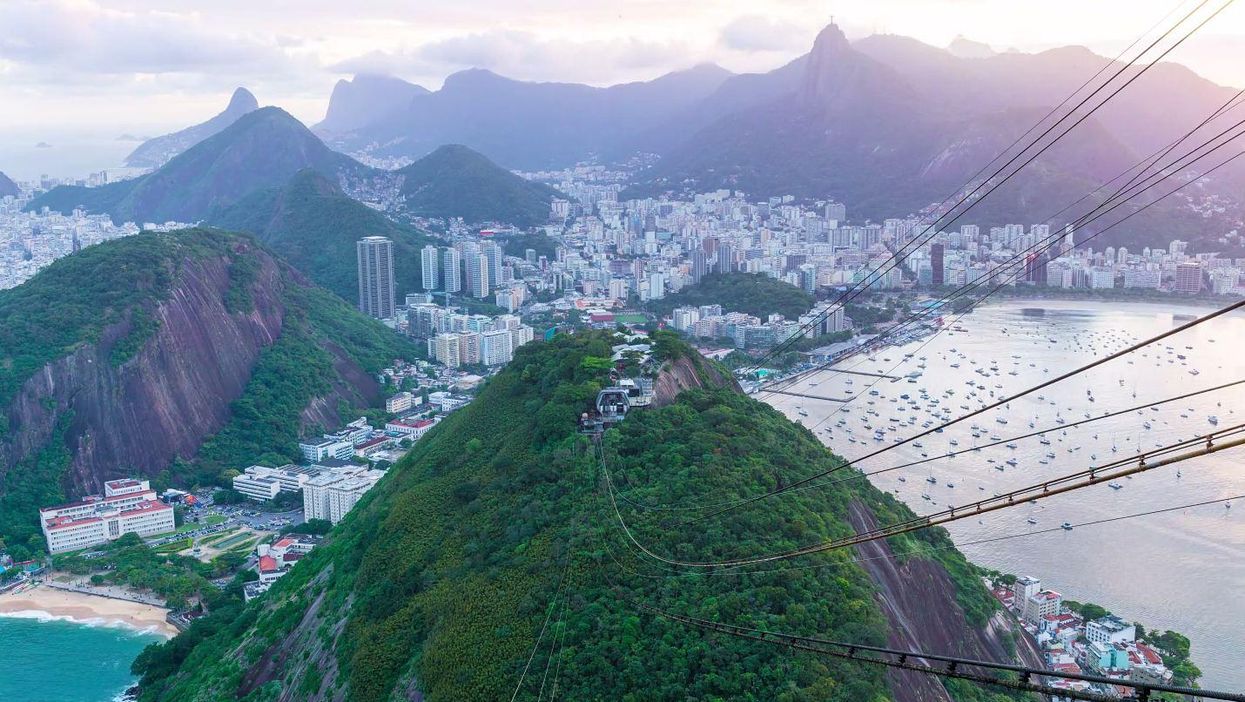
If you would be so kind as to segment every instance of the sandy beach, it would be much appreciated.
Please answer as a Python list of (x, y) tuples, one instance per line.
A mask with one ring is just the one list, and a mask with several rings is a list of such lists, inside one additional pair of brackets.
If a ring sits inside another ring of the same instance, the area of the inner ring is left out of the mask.
[(177, 630), (164, 619), (168, 610), (156, 606), (38, 586), (21, 592), (0, 595), (0, 616), (25, 616), (33, 618), (59, 618), (82, 623), (122, 625), (141, 630), (148, 630), (170, 638), (177, 634)]

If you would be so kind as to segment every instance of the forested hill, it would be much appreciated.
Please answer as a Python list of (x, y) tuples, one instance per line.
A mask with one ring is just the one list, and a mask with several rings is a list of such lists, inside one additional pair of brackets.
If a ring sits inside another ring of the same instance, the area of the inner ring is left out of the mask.
[(467, 223), (502, 222), (525, 227), (545, 223), (550, 219), (550, 203), (559, 193), (551, 187), (525, 179), (497, 165), (481, 154), (463, 145), (445, 145), (396, 172), (402, 179), (401, 191), (408, 211), (417, 216), (436, 218), (462, 217)]
[(796, 319), (811, 308), (814, 298), (802, 289), (766, 275), (737, 272), (707, 274), (697, 283), (658, 300), (648, 302), (648, 309), (655, 314), (667, 317), (676, 307), (720, 304), (725, 312), (743, 312), (763, 319), (773, 313), (778, 313), (789, 319)]
[(37, 508), (100, 491), (105, 480), (138, 476), (154, 479), (156, 486), (206, 484), (219, 480), (222, 472), (258, 463), (281, 464), (297, 458), (297, 438), (314, 427), (334, 428), (361, 408), (378, 406), (381, 398), (375, 375), (396, 358), (414, 355), (408, 341), (304, 278), (249, 237), (196, 228), (172, 233), (145, 233), (101, 243), (55, 261), (22, 285), (0, 292), (0, 534), (10, 549), (42, 550)]
[[(469, 406), (447, 418), (415, 447), (315, 550), (258, 601), (223, 605), (171, 642), (151, 647), (137, 660), (145, 700), (340, 700), (346, 702), (539, 699), (542, 681), (566, 700), (942, 700), (946, 692), (892, 682), (875, 667), (816, 658), (734, 639), (712, 638), (641, 610), (640, 603), (705, 618), (870, 643), (901, 640), (934, 614), (944, 652), (1002, 656), (980, 633), (994, 603), (941, 531), (891, 541), (905, 559), (888, 561), (904, 587), (921, 588), (920, 611), (896, 612), (894, 597), (881, 598), (872, 576), (843, 551), (792, 564), (813, 567), (748, 574), (673, 574), (638, 556), (623, 537), (604, 490), (604, 475), (590, 440), (576, 431), (576, 420), (606, 380), (613, 335), (590, 333), (525, 345)], [(811, 435), (770, 408), (711, 381), (715, 374), (702, 373), (705, 384), (658, 408), (638, 410), (603, 438), (607, 464), (624, 499), (623, 514), (644, 544), (660, 553), (709, 558), (759, 553), (849, 533), (849, 510), (862, 510), (887, 523), (912, 514), (862, 481), (793, 496), (779, 502), (684, 528), (675, 525), (690, 513), (646, 511), (634, 504), (682, 508), (752, 495), (823, 469), (836, 461)], [(706, 362), (668, 333), (659, 332), (658, 357), (703, 369)], [(971, 690), (958, 699), (987, 700), (992, 695)]]
[(256, 192), (208, 217), (211, 224), (227, 230), (251, 233), (315, 282), (351, 302), (357, 299), (356, 241), (367, 236), (386, 236), (395, 243), (394, 271), (397, 297), (422, 289), (419, 249), (431, 240), (409, 225), (395, 223), (383, 214), (347, 196), (334, 182), (317, 171), (306, 169), (298, 173), (284, 186)]

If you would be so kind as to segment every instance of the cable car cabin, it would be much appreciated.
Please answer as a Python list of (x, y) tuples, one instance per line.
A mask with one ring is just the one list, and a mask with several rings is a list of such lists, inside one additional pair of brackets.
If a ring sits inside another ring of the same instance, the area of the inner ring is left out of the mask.
[(622, 421), (630, 407), (627, 389), (622, 387), (608, 387), (598, 393), (595, 412), (581, 414), (580, 425), (582, 433), (597, 434)]
[(597, 414), (606, 422), (615, 423), (623, 419), (630, 407), (629, 393), (627, 388), (615, 386), (606, 388), (599, 392), (596, 403)]

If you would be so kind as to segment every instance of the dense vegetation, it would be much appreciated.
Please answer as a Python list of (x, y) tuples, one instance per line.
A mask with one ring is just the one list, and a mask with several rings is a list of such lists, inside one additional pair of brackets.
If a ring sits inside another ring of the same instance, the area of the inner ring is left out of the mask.
[(550, 202), (558, 193), (548, 186), (527, 180), (500, 167), (479, 153), (460, 145), (446, 145), (396, 172), (403, 178), (402, 190), (408, 211), (417, 216), (443, 219), (461, 216), (468, 224), (495, 221), (524, 227), (547, 222), (550, 217)]
[[(741, 640), (706, 636), (638, 609), (640, 602), (697, 616), (870, 642), (885, 641), (886, 624), (867, 576), (846, 553), (828, 554), (803, 564), (817, 567), (782, 572), (675, 576), (638, 558), (623, 539), (603, 490), (604, 478), (589, 441), (575, 432), (576, 420), (606, 378), (611, 337), (595, 332), (525, 346), (471, 405), (449, 416), (414, 448), (312, 554), (250, 607), (210, 616), (188, 644), (180, 638), (148, 649), (134, 667), (143, 676), (144, 700), (272, 700), (283, 690), (297, 698), (341, 695), (352, 702), (409, 699), (416, 689), (431, 700), (507, 699), (513, 694), (530, 655), (532, 671), (559, 665), (558, 689), (568, 699), (884, 700), (889, 693), (879, 669), (760, 647)], [(613, 478), (629, 504), (654, 502), (674, 507), (751, 495), (824, 468), (835, 460), (809, 434), (769, 408), (727, 389), (686, 391), (674, 405), (635, 413), (604, 441)], [(708, 558), (757, 551), (848, 533), (845, 512), (852, 499), (864, 500), (883, 521), (911, 516), (905, 508), (862, 482), (788, 501), (785, 519), (773, 510), (744, 510), (688, 530), (663, 523), (672, 513), (623, 510), (643, 541), (657, 552)], [(958, 597), (974, 621), (985, 619), (993, 602), (940, 531), (902, 539), (905, 554), (940, 558), (964, 586)], [(663, 356), (678, 359), (689, 352), (666, 337)], [(529, 674), (517, 697), (530, 700), (540, 685)], [(532, 653), (547, 615), (550, 629)]]
[[(88, 344), (102, 344), (113, 366), (129, 362), (159, 329), (153, 311), (173, 291), (179, 274), (188, 261), (221, 256), (229, 262), (229, 282), (221, 303), (233, 314), (251, 314), (260, 257), (268, 255), (249, 238), (205, 228), (171, 233), (144, 233), (92, 246), (79, 253), (59, 259), (25, 284), (0, 292), (0, 407), (8, 407), (22, 386), (38, 370)], [(351, 384), (338, 375), (339, 362), (352, 364), (371, 377), (395, 359), (415, 357), (413, 345), (328, 292), (301, 282), (293, 271), (282, 267), (280, 296), (285, 309), (282, 332), (274, 344), (262, 351), (242, 396), (233, 402), (230, 421), (204, 444), (196, 461), (177, 460), (154, 480), (158, 487), (217, 482), (224, 470), (241, 468), (261, 460), (285, 462), (295, 457), (303, 411), (313, 399)], [(16, 557), (43, 550), (43, 541), (36, 519), (38, 508), (66, 500), (63, 482), (71, 457), (64, 438), (73, 414), (63, 411), (49, 441), (0, 476), (0, 537)], [(12, 441), (7, 421), (0, 424), (0, 441)]]
[(394, 242), (394, 269), (396, 293), (400, 303), (404, 293), (422, 290), (420, 249), (431, 241), (424, 234), (408, 226), (394, 223), (382, 214), (345, 195), (335, 183), (318, 172), (309, 169), (300, 172), (284, 186), (255, 192), (233, 206), (215, 212), (208, 219), (213, 225), (227, 230), (249, 232), (313, 281), (352, 303), (358, 298), (356, 251), (356, 241), (367, 236), (386, 236)]
[(90, 582), (96, 586), (121, 585), (142, 591), (148, 591), (164, 599), (170, 608), (183, 609), (198, 601), (207, 593), (215, 589), (209, 580), (221, 577), (238, 567), (246, 557), (244, 553), (226, 552), (209, 563), (204, 563), (193, 557), (176, 555), (176, 551), (190, 547), (187, 541), (176, 542), (170, 546), (153, 549), (147, 546), (137, 534), (131, 533), (100, 547), (88, 559), (78, 552), (53, 557), (54, 568), (79, 576), (90, 575)]
[(795, 319), (809, 310), (813, 304), (813, 297), (799, 288), (766, 275), (733, 272), (731, 273), (705, 275), (700, 282), (661, 299), (651, 301), (648, 306), (649, 311), (660, 316), (669, 316), (675, 307), (720, 304), (724, 312), (740, 312), (766, 319), (769, 314), (778, 313), (789, 319)]
[(524, 258), (528, 249), (534, 250), (538, 258), (544, 255), (550, 262), (556, 259), (557, 242), (541, 230), (534, 230), (505, 238), (502, 243), (505, 254), (520, 258)]
[[(183, 259), (207, 256), (225, 256), (236, 262), (239, 256), (227, 235), (202, 231), (200, 236), (148, 233), (102, 243), (73, 256), (61, 258), (23, 285), (0, 292), (0, 407), (8, 407), (28, 378), (47, 364), (69, 355), (83, 344), (104, 343), (103, 332), (112, 325), (128, 325), (126, 332), (113, 342), (110, 355), (114, 364), (125, 363), (158, 328), (148, 311), (168, 297)], [(61, 481), (71, 459), (62, 437), (73, 416), (66, 414), (61, 417), (49, 443), (5, 472), (0, 487), (0, 537), (17, 558), (43, 549), (43, 538), (36, 522), (37, 508), (65, 500)], [(0, 441), (8, 441), (9, 423), (0, 421)]]

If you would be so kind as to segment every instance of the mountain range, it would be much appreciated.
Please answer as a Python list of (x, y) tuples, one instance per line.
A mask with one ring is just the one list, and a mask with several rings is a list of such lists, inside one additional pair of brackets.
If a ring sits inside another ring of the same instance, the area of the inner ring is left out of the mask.
[(77, 208), (110, 215), (115, 221), (166, 222), (236, 221), (239, 217), (262, 218), (263, 212), (238, 213), (239, 202), (263, 202), (260, 193), (286, 188), (301, 171), (312, 170), (337, 187), (347, 184), (363, 189), (380, 181), (395, 184), (403, 199), (405, 209), (413, 216), (436, 218), (462, 217), (470, 223), (501, 222), (526, 226), (547, 221), (550, 202), (556, 191), (516, 176), (466, 147), (448, 145), (393, 173), (373, 169), (331, 149), (296, 119), (275, 106), (251, 111), (221, 131), (195, 145), (147, 175), (98, 187), (60, 186), (31, 201), (27, 209), (49, 208), (67, 213)]
[(308, 280), (247, 236), (196, 228), (174, 233), (143, 233), (98, 244), (57, 260), (21, 285), (0, 292), (0, 355), (7, 360), (0, 372), (0, 539), (41, 551), (43, 538), (37, 523), (37, 508), (100, 491), (105, 480), (138, 475), (167, 484), (191, 485), (219, 483), (221, 472), (261, 462), (283, 463), (297, 458), (297, 439), (319, 427), (332, 428), (381, 402), (377, 373), (396, 358), (413, 358), (414, 350), (407, 341)]
[[(1123, 66), (1079, 46), (1034, 53), (997, 52), (962, 38), (946, 50), (900, 36), (877, 35), (850, 42), (833, 24), (819, 33), (810, 52), (766, 73), (733, 75), (717, 66), (702, 66), (649, 81), (604, 88), (518, 81), (477, 69), (452, 74), (438, 92), (413, 91), (405, 110), (379, 109), (377, 119), (328, 136), (335, 148), (414, 158), (445, 142), (463, 143), (511, 169), (565, 167), (585, 159), (621, 160), (639, 151), (662, 157), (625, 196), (689, 190), (738, 189), (755, 198), (782, 195), (845, 201), (853, 221), (913, 215), (944, 199), (1091, 76), (1102, 69), (1101, 80)], [(962, 220), (985, 226), (1014, 222), (1063, 224), (1050, 219), (1061, 208), (1188, 130), (1236, 94), (1175, 63), (1157, 64)], [(1245, 166), (1231, 165), (1189, 195), (1158, 205), (1098, 239), (1103, 244), (1164, 245), (1173, 237), (1193, 240), (1199, 250), (1223, 249), (1217, 237), (1241, 224), (1245, 187)], [(336, 95), (328, 110), (366, 114), (360, 93)], [(1207, 217), (1190, 210), (1216, 196), (1227, 196), (1226, 208), (1206, 207)]]
[(205, 122), (191, 126), (176, 132), (147, 140), (134, 149), (125, 159), (125, 166), (137, 168), (158, 168), (174, 157), (206, 139), (220, 132), (248, 113), (258, 109), (258, 103), (254, 95), (244, 88), (239, 87), (234, 92), (225, 110)]
[[(355, 125), (345, 132), (325, 134), (334, 147), (347, 151), (368, 150), (379, 155), (417, 158), (446, 143), (464, 144), (508, 168), (529, 170), (570, 164), (587, 156), (613, 149), (645, 129), (659, 125), (713, 93), (731, 74), (716, 65), (701, 65), (645, 82), (628, 83), (602, 88), (566, 83), (536, 83), (513, 80), (484, 69), (466, 70), (449, 76), (437, 92), (415, 91), (404, 109), (394, 110), (387, 106), (376, 111), (377, 120)], [(328, 132), (334, 114), (368, 114), (367, 92), (335, 90), (321, 132)]]

